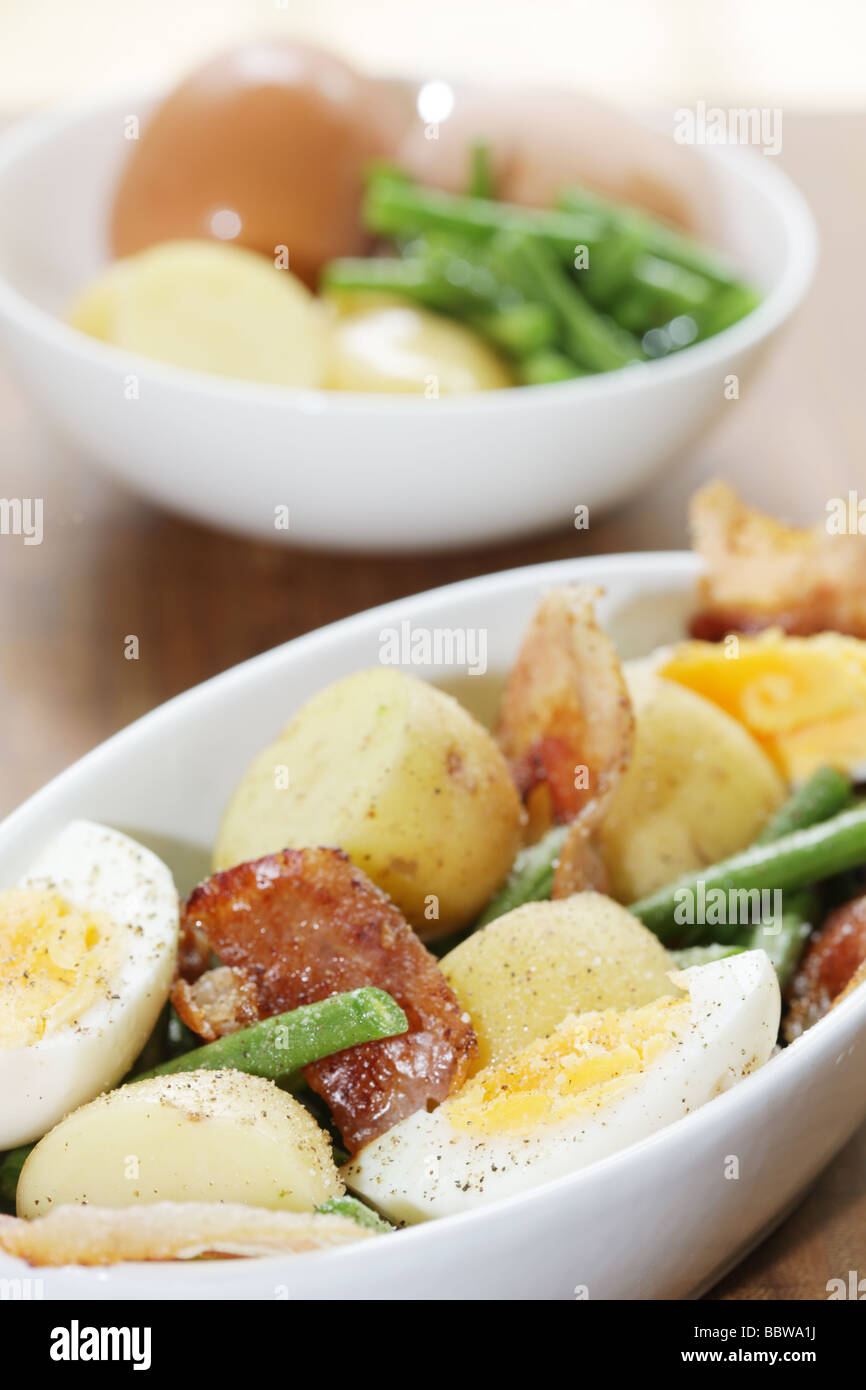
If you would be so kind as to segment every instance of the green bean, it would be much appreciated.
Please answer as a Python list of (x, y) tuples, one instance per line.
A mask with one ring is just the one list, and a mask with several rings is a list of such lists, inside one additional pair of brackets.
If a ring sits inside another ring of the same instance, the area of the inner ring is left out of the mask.
[(348, 1218), (365, 1228), (381, 1234), (393, 1232), (395, 1228), (371, 1208), (352, 1196), (346, 1195), (329, 1199), (316, 1208), (317, 1212), (325, 1214), (337, 1214)]
[(659, 327), (680, 316), (687, 315), (695, 319), (698, 324), (716, 292), (709, 280), (673, 263), (651, 255), (643, 254), (637, 258), (633, 266), (630, 285), (615, 302), (612, 310), (618, 323), (639, 335), (654, 327)]
[(274, 1080), (278, 1080), (322, 1058), (357, 1044), (402, 1034), (408, 1030), (407, 1018), (389, 994), (375, 987), (364, 987), (350, 992), (333, 995), (325, 999), (267, 1019), (167, 1061), (141, 1076), (137, 1080), (192, 1070), (229, 1068)]
[(419, 301), (431, 307), (452, 308), (465, 297), (452, 288), (449, 295), (448, 286), (439, 276), (433, 276), (425, 257), (400, 257), (343, 258), (332, 261), (323, 268), (320, 284), (324, 290), (358, 293), (396, 294)]
[(762, 923), (755, 926), (743, 938), (744, 949), (763, 949), (769, 957), (777, 972), (780, 988), (784, 990), (797, 967), (805, 944), (816, 921), (820, 906), (817, 894), (810, 891), (802, 891), (794, 894), (785, 902), (779, 923)]
[(748, 949), (747, 945), (713, 942), (708, 944), (670, 950), (669, 954), (678, 969), (683, 970), (696, 966), (700, 966), (739, 954)]
[(520, 364), (520, 375), (522, 383), (528, 385), (544, 385), (578, 378), (593, 374), (575, 363), (573, 359), (562, 353), (551, 349), (547, 349), (527, 356)]
[(633, 269), (643, 250), (641, 239), (634, 229), (619, 229), (616, 235), (609, 235), (598, 246), (594, 246), (585, 269), (573, 266), (580, 289), (594, 306), (609, 312), (614, 312), (614, 304), (618, 295), (622, 294), (633, 280)]
[(483, 243), (499, 232), (520, 232), (548, 243), (572, 264), (576, 245), (586, 245), (592, 258), (592, 249), (600, 247), (607, 230), (606, 219), (595, 215), (536, 209), (480, 198), (462, 197), (387, 177), (374, 177), (368, 181), (364, 207), (364, 219), (369, 230), (388, 237), (415, 236), (427, 233), (448, 233), (477, 244)]
[[(805, 783), (792, 794), (767, 824), (755, 842), (760, 845), (773, 843), (786, 834), (824, 821), (851, 805), (854, 796), (850, 779), (834, 768), (826, 766), (816, 770)], [(781, 988), (785, 988), (797, 967), (805, 945), (820, 911), (820, 902), (814, 892), (804, 890), (793, 895), (784, 903), (780, 921), (769, 929), (767, 923), (759, 924), (742, 933), (740, 938), (745, 949), (764, 949), (775, 967)]]
[[(798, 889), (818, 882), (866, 862), (866, 808), (858, 807), (837, 815), (829, 820), (794, 831), (769, 844), (755, 845), (721, 862), (685, 875), (654, 893), (630, 905), (629, 909), (664, 941), (683, 934), (683, 922), (679, 917), (680, 910), (716, 889), (726, 893), (770, 889)], [(733, 940), (732, 923), (713, 925), (713, 932)]]
[(517, 359), (530, 358), (553, 347), (557, 340), (558, 328), (556, 316), (547, 306), (523, 301), (503, 308), (481, 313), (469, 319), (476, 330), (497, 347)]
[(590, 371), (611, 370), (642, 358), (641, 347), (632, 336), (598, 313), (588, 302), (548, 247), (529, 236), (515, 233), (496, 237), (488, 247), (488, 257), (496, 275), (516, 285), (529, 300), (545, 304), (556, 314), (560, 324), (562, 346), (578, 365)]
[(721, 291), (701, 315), (699, 339), (703, 340), (716, 335), (740, 320), (758, 306), (761, 297), (753, 289), (746, 285), (733, 285)]
[(524, 848), (518, 854), (508, 879), (498, 891), (479, 918), (476, 926), (481, 927), (501, 916), (526, 903), (547, 899), (551, 894), (554, 876), (560, 852), (568, 830), (568, 825), (556, 825), (537, 842)]
[(0, 1200), (14, 1207), (18, 1182), (24, 1163), (35, 1145), (31, 1143), (16, 1148), (7, 1152), (0, 1161)]
[(821, 766), (785, 801), (782, 806), (766, 825), (754, 843), (768, 844), (793, 831), (825, 820), (850, 806), (854, 797), (850, 779), (833, 767)]
[(605, 222), (610, 230), (630, 230), (638, 239), (643, 250), (704, 277), (721, 286), (739, 286), (741, 282), (728, 258), (701, 245), (691, 238), (675, 230), (642, 210), (607, 199), (584, 188), (571, 188), (559, 197), (559, 206), (563, 211)]

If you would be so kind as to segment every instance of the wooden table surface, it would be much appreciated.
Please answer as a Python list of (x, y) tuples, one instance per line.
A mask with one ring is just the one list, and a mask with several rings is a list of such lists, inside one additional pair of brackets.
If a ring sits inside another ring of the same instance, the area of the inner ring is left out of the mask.
[[(301, 633), (371, 605), (468, 576), (579, 553), (683, 547), (687, 497), (699, 482), (717, 473), (733, 480), (752, 501), (799, 521), (822, 516), (826, 499), (865, 484), (866, 426), (862, 324), (862, 234), (866, 221), (866, 115), (786, 116), (781, 164), (808, 195), (821, 227), (822, 260), (813, 294), (759, 376), (737, 401), (728, 402), (722, 423), (643, 496), (580, 533), (571, 529), (515, 545), (444, 555), (375, 559), (306, 553), (236, 540), (163, 515), (96, 475), (47, 434), (26, 398), (0, 368), (0, 495), (45, 498), (45, 537), (42, 546), (25, 547), (19, 537), (0, 537), (0, 815), (93, 745), (160, 702), (223, 669)], [(709, 1295), (726, 1299), (824, 1298), (827, 1279), (866, 1269), (866, 1126), (782, 1227)], [(139, 635), (140, 660), (123, 659), (124, 636)]]

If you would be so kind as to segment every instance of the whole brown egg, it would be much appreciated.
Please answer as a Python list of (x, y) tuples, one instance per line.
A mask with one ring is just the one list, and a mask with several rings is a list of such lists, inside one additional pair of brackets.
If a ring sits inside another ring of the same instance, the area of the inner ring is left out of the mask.
[(312, 285), (321, 265), (336, 256), (362, 253), (367, 246), (360, 215), (364, 166), (372, 159), (388, 155), (400, 134), (400, 112), (385, 89), (359, 75), (337, 57), (297, 42), (255, 42), (236, 48), (195, 71), (160, 104), (144, 128), (121, 175), (113, 208), (111, 235), (115, 255), (124, 256), (161, 241), (194, 238), (227, 239), (272, 256), (286, 246), (290, 269)]

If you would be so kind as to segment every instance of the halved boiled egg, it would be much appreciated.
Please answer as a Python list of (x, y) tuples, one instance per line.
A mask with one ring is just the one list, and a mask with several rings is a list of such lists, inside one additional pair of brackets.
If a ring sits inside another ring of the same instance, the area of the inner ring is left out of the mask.
[(506, 1060), (486, 1067), (433, 1112), (417, 1112), (365, 1147), (342, 1171), (347, 1185), (392, 1219), (410, 1222), (452, 1214), (501, 1198), (593, 1163), (649, 1135), (700, 1106), (768, 1059), (775, 1043), (780, 1017), (780, 994), (775, 971), (764, 951), (752, 951), (670, 975), (687, 996), (664, 996), (641, 1007), (570, 1015), (550, 1034)]
[(178, 897), (170, 871), (154, 854), (116, 830), (84, 820), (72, 822), (44, 849), (17, 887), (0, 894), (0, 1150), (37, 1140), (63, 1116), (117, 1082), (129, 1068), (146, 1041), (167, 998), (175, 963), (179, 914)]

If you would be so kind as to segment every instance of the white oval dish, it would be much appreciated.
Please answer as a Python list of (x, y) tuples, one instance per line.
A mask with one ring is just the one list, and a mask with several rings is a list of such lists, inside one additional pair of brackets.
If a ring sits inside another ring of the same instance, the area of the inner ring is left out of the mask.
[[(435, 400), (285, 389), (194, 373), (123, 353), (68, 327), (60, 317), (72, 297), (107, 260), (106, 224), (115, 178), (128, 148), (121, 134), (130, 109), (144, 119), (150, 103), (132, 97), (121, 103), (41, 117), (12, 130), (0, 142), (0, 345), (46, 418), (82, 452), (142, 496), (194, 519), (249, 536), (366, 552), (443, 548), (505, 539), (568, 523), (575, 506), (610, 507), (632, 494), (707, 427), (725, 404), (725, 379), (734, 374), (744, 383), (763, 349), (804, 297), (817, 255), (814, 224), (802, 197), (767, 156), (719, 147), (698, 150), (711, 172), (721, 216), (719, 239), (767, 295), (758, 309), (727, 331), (666, 360), (567, 383)], [(290, 511), (291, 529), (275, 529), (275, 508)]]
[[(709, 1286), (779, 1221), (866, 1115), (866, 989), (862, 989), (759, 1071), (685, 1119), (593, 1167), (472, 1212), (329, 1253), (261, 1260), (38, 1271), (47, 1297), (100, 1298), (568, 1299), (686, 1298)], [(606, 588), (599, 615), (627, 657), (681, 636), (699, 566), (690, 555), (657, 553), (571, 560), (478, 578), (368, 612), (290, 642), (181, 695), (110, 739), (40, 791), (0, 825), (0, 882), (10, 885), (49, 837), (77, 815), (103, 821), (135, 835), (168, 860), (184, 893), (204, 871), (222, 808), (248, 760), (308, 696), (341, 675), (377, 662), (382, 631), (408, 621), (415, 627), (485, 630), (490, 672), (505, 671), (541, 592), (554, 585), (581, 579)], [(415, 672), (455, 688), (477, 709), (488, 702), (485, 682), (456, 668)], [(19, 1262), (0, 1256), (0, 1277), (25, 1273)], [(739, 1178), (729, 1179), (731, 1155), (738, 1160)]]

